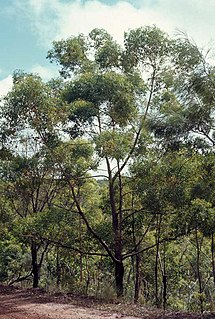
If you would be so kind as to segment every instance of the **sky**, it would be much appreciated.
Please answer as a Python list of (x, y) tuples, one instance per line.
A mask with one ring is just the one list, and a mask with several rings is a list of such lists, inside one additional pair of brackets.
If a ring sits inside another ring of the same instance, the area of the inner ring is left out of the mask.
[(51, 64), (46, 58), (47, 52), (52, 46), (53, 41), (67, 38), (80, 33), (88, 34), (94, 28), (105, 28), (118, 42), (122, 43), (124, 31), (147, 25), (151, 26), (155, 25), (160, 28), (171, 36), (175, 36), (179, 30), (186, 33), (191, 38), (202, 48), (215, 47), (215, 0), (125, 0), (121, 1), (117, 0), (0, 0), (0, 41), (1, 45), (0, 54), (0, 96), (6, 94), (12, 85), (12, 75), (14, 71), (18, 69), (39, 74), (45, 81), (58, 75), (57, 67)]

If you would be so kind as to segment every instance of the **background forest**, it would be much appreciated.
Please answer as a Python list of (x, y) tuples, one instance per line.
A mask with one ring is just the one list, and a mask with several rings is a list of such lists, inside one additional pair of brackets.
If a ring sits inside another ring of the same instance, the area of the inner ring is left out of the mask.
[(118, 44), (104, 29), (95, 29), (87, 36), (82, 35), (55, 42), (47, 57), (51, 62), (59, 65), (59, 77), (46, 83), (36, 74), (28, 74), (18, 70), (14, 72), (12, 90), (1, 100), (0, 201), (0, 281), (4, 283), (45, 288), (52, 291), (58, 290), (109, 298), (117, 297), (165, 308), (195, 311), (214, 310), (215, 282), (215, 199), (214, 195), (215, 177), (214, 149), (215, 70), (210, 52), (204, 52), (182, 34), (173, 39), (155, 26), (135, 29), (124, 34), (124, 45)]

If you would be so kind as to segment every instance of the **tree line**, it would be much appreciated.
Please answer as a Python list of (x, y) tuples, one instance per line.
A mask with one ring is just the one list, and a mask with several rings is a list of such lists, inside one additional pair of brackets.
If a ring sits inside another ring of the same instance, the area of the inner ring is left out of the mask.
[(210, 51), (206, 54), (183, 34), (171, 38), (159, 28), (146, 26), (132, 30), (124, 34), (124, 45), (119, 45), (104, 29), (94, 29), (86, 36), (81, 34), (61, 41), (55, 41), (47, 56), (50, 61), (59, 65), (59, 77), (46, 83), (37, 75), (18, 70), (14, 72), (12, 90), (1, 100), (0, 199), (0, 280), (9, 284), (22, 283), (28, 285), (56, 288), (86, 294), (107, 296), (111, 292), (119, 298), (123, 297), (160, 307), (202, 311), (213, 309), (215, 288), (214, 197), (215, 170), (214, 159), (214, 144), (215, 68), (209, 61)]

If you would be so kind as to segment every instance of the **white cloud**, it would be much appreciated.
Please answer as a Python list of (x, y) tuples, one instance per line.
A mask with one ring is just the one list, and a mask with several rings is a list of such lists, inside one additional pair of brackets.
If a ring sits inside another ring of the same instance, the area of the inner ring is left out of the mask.
[[(97, 27), (106, 29), (110, 33), (118, 40), (121, 42), (123, 38), (124, 31), (126, 31), (130, 28), (135, 28), (144, 25), (148, 25), (157, 20), (157, 14), (150, 9), (138, 9), (127, 2), (119, 2), (115, 5), (109, 6), (97, 1), (89, 1), (82, 5), (78, 1), (69, 6), (62, 7), (59, 16), (59, 31), (55, 38), (69, 37), (71, 34), (86, 33)], [(161, 28), (167, 29), (170, 25), (164, 19), (160, 24)]]
[(7, 76), (5, 79), (4, 79), (0, 81), (0, 97), (1, 97), (7, 94), (8, 92), (12, 87), (13, 82), (12, 77), (12, 75)]
[(158, 0), (152, 5), (151, 0), (141, 1), (137, 0), (132, 2), (138, 4), (138, 7), (125, 1), (119, 1), (112, 5), (105, 4), (96, 0), (90, 0), (84, 2), (78, 0), (69, 2), (65, 2), (62, 0), (17, 0), (16, 2), (28, 15), (31, 20), (33, 29), (38, 33), (42, 42), (48, 45), (55, 39), (65, 38), (71, 35), (75, 35), (79, 33), (87, 33), (96, 27), (104, 28), (114, 36), (117, 40), (122, 41), (124, 31), (141, 26), (155, 24), (166, 32), (172, 33), (177, 29), (185, 31), (200, 45), (206, 44), (214, 37), (215, 23), (214, 17), (215, 7), (215, 0), (208, 0), (206, 5), (204, 0)]
[(31, 69), (30, 71), (33, 73), (37, 74), (45, 81), (47, 81), (51, 79), (52, 78), (56, 77), (58, 74), (58, 72), (56, 68), (46, 67), (39, 65), (34, 65)]
[(206, 6), (205, 0), (179, 0), (175, 1), (169, 0), (158, 0), (156, 6), (154, 6), (154, 9), (160, 17), (160, 19), (164, 19), (170, 21), (172, 26), (172, 30), (166, 30), (171, 32), (175, 29), (179, 29), (187, 33), (189, 37), (191, 37), (200, 45), (207, 45), (214, 36), (215, 24), (214, 16), (215, 8), (215, 0), (208, 0)]

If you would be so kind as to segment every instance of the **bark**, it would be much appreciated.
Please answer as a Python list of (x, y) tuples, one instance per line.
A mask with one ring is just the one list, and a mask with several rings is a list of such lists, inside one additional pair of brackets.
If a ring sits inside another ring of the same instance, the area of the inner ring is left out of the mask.
[(201, 245), (198, 238), (198, 229), (196, 226), (195, 233), (196, 246), (197, 252), (197, 259), (196, 263), (197, 273), (197, 278), (199, 286), (200, 302), (200, 310), (202, 314), (204, 311), (203, 302), (202, 293), (203, 295), (203, 290), (202, 277), (200, 269), (201, 257)]
[(123, 277), (124, 279), (124, 267), (123, 262), (116, 262), (115, 265), (115, 277), (116, 287), (116, 291), (117, 297), (122, 297), (124, 292)]
[(61, 268), (59, 254), (59, 246), (57, 249), (56, 264), (57, 281), (57, 287), (60, 288), (61, 280)]
[(163, 309), (166, 310), (167, 298), (167, 276), (164, 274), (162, 279), (163, 283)]
[(118, 222), (117, 217), (116, 215), (113, 219), (114, 231), (114, 243), (115, 249), (114, 247), (115, 253), (115, 260), (116, 258), (115, 265), (115, 279), (116, 291), (117, 297), (122, 297), (124, 292), (123, 282), (124, 276), (124, 267), (122, 257), (122, 237), (121, 232), (118, 228)]
[(122, 241), (121, 232), (117, 229), (119, 228), (115, 228), (114, 240), (115, 248), (115, 260), (116, 258), (115, 265), (115, 279), (116, 291), (117, 297), (122, 297), (124, 292), (124, 286), (123, 282), (124, 276), (124, 266), (122, 256)]
[(164, 243), (164, 248), (163, 265), (163, 272), (162, 276), (163, 288), (163, 309), (166, 310), (167, 300), (167, 283), (166, 266), (166, 246)]
[[(122, 239), (121, 218), (121, 207), (122, 203), (120, 203), (119, 208), (117, 212), (116, 203), (114, 185), (114, 183), (111, 172), (109, 160), (106, 157), (107, 169), (108, 167), (109, 183), (109, 195), (111, 208), (112, 222), (113, 231), (114, 237), (114, 252), (115, 262), (114, 260), (115, 266), (115, 279), (116, 291), (117, 297), (122, 297), (124, 292), (124, 287), (123, 283), (124, 275), (124, 267), (122, 257)], [(120, 182), (120, 177), (119, 179), (119, 184)]]
[(214, 234), (212, 234), (211, 237), (211, 249), (212, 265), (213, 279), (214, 285), (215, 283), (215, 253), (214, 249), (215, 247), (214, 238)]
[(40, 268), (37, 262), (37, 247), (35, 243), (33, 242), (32, 241), (31, 248), (32, 264), (33, 283), (33, 288), (38, 288), (39, 284), (39, 272)]
[[(137, 254), (135, 257), (135, 274), (134, 291), (134, 302), (137, 303), (139, 299), (140, 283), (140, 265), (141, 259), (140, 254)], [(136, 253), (139, 249), (140, 241), (137, 245), (137, 242), (135, 234), (135, 219), (133, 214), (132, 217), (132, 228), (133, 244), (135, 248)], [(132, 196), (132, 210), (134, 210), (134, 199)], [(132, 259), (133, 261), (133, 258)]]
[(155, 276), (155, 298), (156, 306), (159, 307), (160, 307), (161, 303), (161, 301), (159, 297), (159, 270), (158, 268), (159, 264), (159, 260), (160, 242), (161, 225), (162, 219), (162, 215), (157, 215), (157, 222), (156, 239), (156, 245), (155, 262), (155, 266), (154, 270)]
[(155, 263), (155, 270), (154, 268), (155, 274), (155, 294), (156, 306), (158, 307), (160, 306), (160, 302), (158, 292), (158, 268), (159, 252), (159, 243), (157, 243), (156, 248)]
[(136, 255), (135, 276), (135, 289), (134, 298), (134, 302), (137, 303), (139, 299), (140, 283), (140, 255)]

